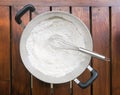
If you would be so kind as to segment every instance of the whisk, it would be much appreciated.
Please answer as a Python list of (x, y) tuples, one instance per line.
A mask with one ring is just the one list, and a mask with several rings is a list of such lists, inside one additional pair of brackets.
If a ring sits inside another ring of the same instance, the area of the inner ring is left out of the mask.
[(62, 36), (58, 35), (54, 35), (50, 37), (49, 40), (50, 42), (49, 43), (53, 48), (58, 49), (72, 50), (79, 51), (83, 53), (87, 54), (93, 57), (106, 61), (110, 61), (110, 59), (104, 56), (89, 50), (85, 49), (81, 47), (78, 47), (69, 42), (68, 42), (65, 40), (64, 40)]

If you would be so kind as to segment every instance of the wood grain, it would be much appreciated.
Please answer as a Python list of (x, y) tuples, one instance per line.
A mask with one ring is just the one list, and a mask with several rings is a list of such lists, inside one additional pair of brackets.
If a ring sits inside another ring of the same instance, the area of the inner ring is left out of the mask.
[(31, 4), (31, 3), (35, 5), (44, 6), (119, 6), (120, 4), (120, 0), (0, 0), (0, 5), (22, 5), (22, 6), (26, 4)]
[(0, 6), (0, 80), (10, 80), (10, 27), (9, 12), (9, 7), (4, 7), (6, 6), (2, 7), (4, 6)]
[(32, 95), (50, 95), (50, 84), (43, 82), (34, 77), (33, 78), (33, 82)]
[[(89, 16), (90, 18), (89, 13), (90, 15), (89, 11), (89, 7), (72, 7), (72, 14), (76, 16), (86, 24), (86, 25), (90, 30), (90, 21)], [(75, 82), (73, 85), (73, 95), (91, 95), (91, 87), (89, 86), (88, 88), (84, 89), (80, 88)], [(86, 71), (81, 75), (78, 77), (79, 80), (83, 82), (87, 81), (90, 77), (91, 75), (89, 71), (88, 70), (84, 70)]]
[(111, 14), (112, 18), (111, 17), (112, 21), (112, 34), (111, 32), (112, 36), (111, 34), (112, 38), (112, 42), (111, 40), (112, 48), (112, 95), (120, 95), (120, 18), (119, 20), (120, 14), (120, 7), (112, 7), (112, 16)]
[[(18, 10), (22, 7), (17, 7), (13, 8), (12, 6), (12, 95), (29, 95), (30, 93), (30, 74), (26, 69), (21, 60), (21, 59), (19, 51), (19, 46), (21, 34), (23, 31), (23, 29), (16, 23), (14, 18), (16, 13), (16, 9)], [(22, 19), (25, 24), (29, 21), (29, 13), (26, 13), (23, 17)]]
[[(33, 78), (33, 82), (32, 95), (50, 95), (50, 84), (43, 82), (38, 79), (34, 77)], [(35, 6), (36, 10), (39, 14), (49, 11), (51, 9), (48, 7), (44, 7), (36, 6), (36, 8)], [(33, 18), (36, 16), (33, 12), (32, 17)]]
[(69, 7), (52, 7), (52, 11), (59, 11), (68, 12), (69, 14)]
[[(73, 85), (73, 91), (72, 95), (120, 95), (120, 62), (120, 26), (119, 28), (120, 22), (120, 0), (60, 0), (7, 0), (0, 0), (0, 54), (0, 95), (30, 95), (30, 74), (26, 69), (21, 60), (19, 52), (19, 42), (21, 34), (23, 31), (19, 25), (15, 22), (14, 18), (16, 13), (16, 9), (13, 8), (13, 5), (18, 5), (20, 6), (16, 7), (18, 10), (25, 5), (30, 3), (31, 4), (35, 5), (36, 9), (39, 13), (42, 13), (46, 11), (49, 11), (49, 6), (53, 6), (53, 10), (57, 10), (69, 12), (69, 6), (72, 6), (72, 13), (76, 16), (84, 21), (88, 28), (91, 28), (90, 25), (90, 20), (92, 20), (92, 32), (94, 45), (94, 51), (95, 51), (108, 57), (111, 57), (111, 62), (104, 62), (100, 60), (94, 59), (93, 62), (93, 66), (97, 71), (99, 74), (98, 78), (94, 81), (93, 86), (83, 90), (83, 89), (79, 88), (74, 82)], [(33, 77), (33, 85), (32, 94), (35, 95), (50, 95), (50, 84), (47, 84)], [(70, 95), (69, 83), (65, 83), (67, 84), (54, 85), (54, 94), (57, 95)], [(78, 78), (82, 81), (86, 81), (90, 76), (89, 72), (87, 71), (86, 71)], [(25, 24), (29, 21), (29, 13), (28, 13), (22, 18)], [(89, 10), (89, 6), (92, 6), (92, 19), (89, 18), (90, 15)], [(109, 6), (112, 6), (112, 10), (111, 15), (109, 15)], [(10, 76), (10, 63), (12, 67), (12, 76)], [(11, 27), (12, 36), (11, 38), (12, 40), (10, 40), (10, 25)], [(11, 82), (10, 77), (12, 77), (12, 88), (10, 88), (10, 80)], [(12, 12), (11, 17), (12, 15), (12, 20), (11, 22), (10, 15), (10, 11)], [(10, 51), (10, 41), (11, 41), (12, 51)], [(12, 6), (12, 10), (10, 10), (9, 6)], [(10, 60), (10, 55), (12, 55), (12, 60)], [(109, 19), (111, 19), (111, 24), (109, 23)], [(12, 92), (10, 92), (10, 89), (12, 89)], [(111, 65), (111, 69), (109, 68)], [(102, 7), (105, 6), (107, 7)], [(111, 32), (110, 30), (111, 27)]]
[(0, 95), (10, 95), (10, 81), (0, 81)]
[[(44, 13), (48, 11), (50, 11), (50, 7), (45, 7), (35, 6), (35, 9), (38, 14), (40, 14)], [(38, 15), (33, 12), (32, 15), (32, 19)]]
[[(67, 83), (54, 85), (54, 95), (70, 95), (70, 86), (69, 82)], [(52, 7), (52, 11), (60, 11), (69, 12), (69, 7)]]
[[(109, 8), (107, 7), (93, 7), (92, 10), (92, 33), (93, 37), (94, 51), (103, 55), (107, 57), (110, 57), (110, 52), (109, 54), (110, 48), (110, 37), (109, 20)], [(93, 95), (110, 95), (110, 64), (109, 62), (105, 62), (97, 59), (93, 59), (93, 68), (95, 68), (99, 74), (98, 78), (94, 81), (93, 86)]]

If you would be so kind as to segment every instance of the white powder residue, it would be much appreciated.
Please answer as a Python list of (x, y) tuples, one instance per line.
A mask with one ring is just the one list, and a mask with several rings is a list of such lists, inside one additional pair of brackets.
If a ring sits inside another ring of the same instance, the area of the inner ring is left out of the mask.
[(32, 65), (41, 72), (46, 75), (54, 77), (60, 77), (64, 76), (69, 73), (71, 72), (79, 66), (80, 63), (81, 65), (83, 60), (84, 60), (82, 56), (84, 56), (83, 54), (77, 51), (70, 50), (56, 49), (52, 47), (49, 43), (50, 41), (49, 42), (50, 37), (55, 36), (53, 35), (58, 35), (62, 37), (62, 39), (75, 45), (79, 47), (85, 47), (84, 38), (83, 38), (81, 30), (76, 28), (76, 26), (72, 23), (64, 19), (57, 17), (49, 19), (48, 19), (39, 23), (36, 27), (34, 27), (29, 36), (26, 43), (26, 48), (28, 53), (28, 57)]

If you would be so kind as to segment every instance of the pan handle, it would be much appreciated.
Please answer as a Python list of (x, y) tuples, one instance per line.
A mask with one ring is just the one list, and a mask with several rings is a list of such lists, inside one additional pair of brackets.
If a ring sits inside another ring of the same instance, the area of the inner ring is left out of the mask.
[(80, 87), (84, 89), (85, 88), (86, 88), (93, 83), (93, 82), (98, 76), (98, 74), (96, 70), (95, 70), (89, 65), (87, 68), (89, 69), (92, 75), (91, 78), (84, 83), (80, 82), (81, 81), (77, 79), (77, 78), (73, 80), (80, 86)]
[(33, 5), (29, 4), (26, 5), (21, 9), (18, 11), (15, 17), (15, 21), (19, 24), (23, 23), (22, 22), (21, 18), (26, 12), (30, 10), (30, 12), (34, 12), (35, 11), (35, 7)]

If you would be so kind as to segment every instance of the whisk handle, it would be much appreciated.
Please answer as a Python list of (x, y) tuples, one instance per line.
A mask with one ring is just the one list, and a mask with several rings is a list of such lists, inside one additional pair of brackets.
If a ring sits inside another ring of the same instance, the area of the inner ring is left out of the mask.
[(88, 50), (80, 47), (79, 50), (80, 51), (87, 54), (92, 55), (90, 56), (95, 57), (102, 60), (106, 61), (110, 61), (110, 59), (105, 57), (105, 56), (99, 54)]

